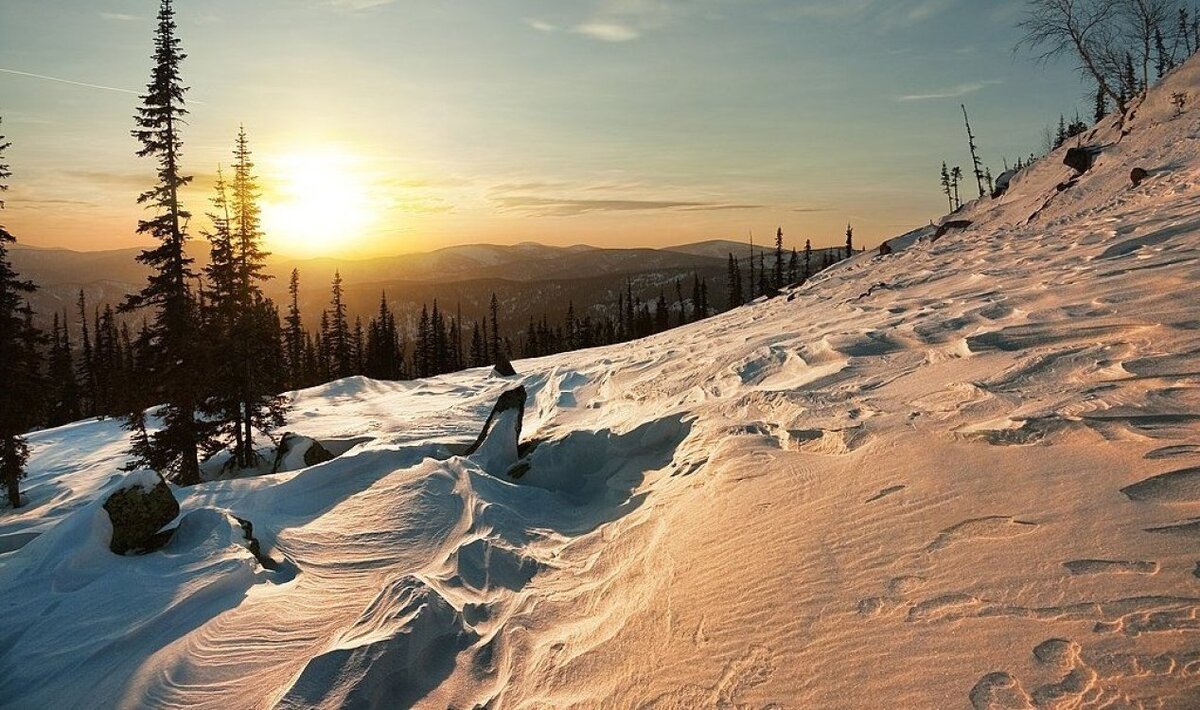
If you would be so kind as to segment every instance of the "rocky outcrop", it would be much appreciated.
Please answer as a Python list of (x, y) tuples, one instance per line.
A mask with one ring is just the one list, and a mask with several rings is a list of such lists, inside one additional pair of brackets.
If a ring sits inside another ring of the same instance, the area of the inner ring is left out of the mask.
[(1145, 169), (1140, 167), (1136, 167), (1132, 169), (1130, 176), (1132, 187), (1137, 188), (1145, 179), (1149, 177), (1149, 172)]
[(937, 241), (948, 233), (953, 230), (961, 230), (966, 229), (972, 226), (973, 222), (968, 220), (950, 220), (940, 225), (933, 236), (932, 241)]
[(170, 538), (170, 531), (160, 534), (161, 530), (179, 514), (180, 507), (167, 483), (158, 474), (146, 471), (132, 474), (124, 487), (110, 495), (103, 505), (112, 525), (112, 534), (109, 546), (113, 553), (123, 555), (131, 552), (142, 553), (161, 548)]
[(337, 458), (317, 440), (287, 431), (281, 438), (277, 448), (274, 462), (272, 468), (272, 473), (295, 470), (317, 465)]
[(516, 376), (516, 372), (508, 358), (502, 354), (498, 354), (492, 373), (492, 374), (501, 377), (511, 377)]
[(995, 181), (994, 188), (991, 195), (992, 199), (997, 199), (1007, 193), (1013, 179), (1016, 175), (1018, 171), (1013, 168), (1002, 173)]
[(1097, 153), (1094, 149), (1079, 147), (1073, 147), (1068, 149), (1063, 161), (1065, 165), (1075, 170), (1079, 175), (1087, 172), (1093, 167)]
[[(495, 404), (475, 442), (468, 449), (464, 455), (470, 456), (480, 450), (488, 439), (493, 427), (502, 420), (509, 420), (511, 428), (507, 431), (496, 431), (497, 436), (505, 440), (506, 445), (510, 439), (513, 452), (517, 452), (521, 433), (524, 408), (527, 400), (526, 388), (522, 385), (502, 393)], [(506, 413), (512, 412), (516, 415), (505, 417)]]

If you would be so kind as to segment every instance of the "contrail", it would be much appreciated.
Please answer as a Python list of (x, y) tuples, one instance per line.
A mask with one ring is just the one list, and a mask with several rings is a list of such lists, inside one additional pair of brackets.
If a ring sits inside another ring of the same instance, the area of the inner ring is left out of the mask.
[(77, 81), (40, 74), (9, 69), (4, 68), (0, 68), (0, 73), (2, 73), (33, 78), (88, 88), (111, 91), (133, 95), (139, 95), (139, 92), (127, 89), (107, 86)]

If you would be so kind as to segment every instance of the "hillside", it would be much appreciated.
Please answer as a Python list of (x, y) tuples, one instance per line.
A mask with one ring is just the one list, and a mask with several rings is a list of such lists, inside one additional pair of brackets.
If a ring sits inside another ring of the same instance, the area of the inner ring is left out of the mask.
[[(300, 470), (176, 489), (185, 515), (168, 547), (141, 557), (108, 553), (103, 497), (120, 486), (125, 435), (112, 421), (87, 421), (33, 434), (28, 508), (0, 518), (0, 677), (0, 696), (20, 707), (626, 707), (973, 708), (1200, 707), (1200, 298), (1200, 109), (1174, 116), (1172, 92), (1200, 93), (1200, 64), (1194, 60), (1171, 75), (1125, 118), (1114, 116), (1080, 140), (1101, 150), (1094, 167), (1074, 182), (1060, 150), (1016, 176), (1006, 196), (971, 203), (951, 219), (972, 222), (935, 240), (930, 227), (893, 240), (893, 255), (863, 254), (834, 267), (795, 291), (634, 343), (514, 363), (519, 376), (502, 379), (480, 369), (417, 382), (342, 381), (295, 393), (290, 428), (328, 443), (339, 458)], [(529, 391), (522, 439), (539, 442), (517, 470), (514, 453), (493, 447), (462, 457), (500, 393), (520, 383)], [(261, 568), (225, 512), (249, 520), (276, 571)], [(1135, 166), (1150, 172), (1139, 188), (1128, 183)]]

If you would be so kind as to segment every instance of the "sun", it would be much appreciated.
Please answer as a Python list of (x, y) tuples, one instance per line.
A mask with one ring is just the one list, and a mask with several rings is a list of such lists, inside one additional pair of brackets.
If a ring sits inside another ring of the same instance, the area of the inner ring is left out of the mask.
[(360, 160), (351, 154), (337, 149), (323, 148), (291, 153), (267, 159), (264, 166), (265, 190), (262, 208), (263, 225), (270, 248), (295, 256), (342, 255), (360, 245), (379, 218), (379, 210), (372, 197), (372, 187)]

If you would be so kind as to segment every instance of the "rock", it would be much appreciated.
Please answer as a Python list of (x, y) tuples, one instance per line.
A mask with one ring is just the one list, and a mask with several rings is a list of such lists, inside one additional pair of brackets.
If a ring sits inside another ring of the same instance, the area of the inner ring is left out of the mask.
[(887, 240), (880, 245), (879, 250), (879, 256), (885, 256), (893, 254), (893, 249)]
[(110, 495), (103, 505), (112, 523), (112, 534), (109, 546), (114, 553), (121, 555), (131, 552), (148, 552), (162, 547), (170, 538), (169, 533), (160, 536), (159, 532), (179, 514), (180, 507), (167, 483), (156, 473), (147, 471), (133, 474), (129, 476), (124, 487)]
[(1086, 173), (1094, 164), (1096, 153), (1094, 150), (1080, 147), (1071, 147), (1067, 152), (1064, 158), (1064, 165), (1070, 167), (1080, 174)]
[(522, 427), (523, 413), (527, 398), (526, 388), (522, 385), (501, 394), (488, 417), (481, 432), (475, 442), (465, 452), (465, 456), (479, 455), (481, 465), (488, 470), (497, 469), (502, 471), (515, 464), (519, 456), (519, 443)]
[(1130, 177), (1132, 185), (1135, 189), (1140, 186), (1140, 184), (1150, 175), (1146, 169), (1140, 167), (1136, 167), (1132, 169)]
[(264, 569), (274, 571), (278, 568), (278, 564), (271, 558), (262, 553), (260, 543), (253, 535), (253, 524), (249, 521), (235, 516), (234, 518), (242, 528), (247, 545), (247, 548)]
[(317, 440), (290, 432), (286, 432), (281, 438), (277, 448), (274, 462), (272, 468), (272, 473), (295, 470), (317, 465), (337, 458)]
[(950, 230), (960, 230), (968, 228), (974, 223), (968, 220), (950, 220), (940, 225), (937, 229), (932, 239), (935, 242), (947, 234)]
[(996, 199), (1006, 194), (1011, 184), (1012, 179), (1016, 176), (1017, 172), (1014, 168), (1002, 173), (995, 181), (994, 188), (991, 197)]
[(511, 377), (517, 374), (510, 361), (502, 354), (498, 354), (495, 365), (491, 374), (501, 377)]

